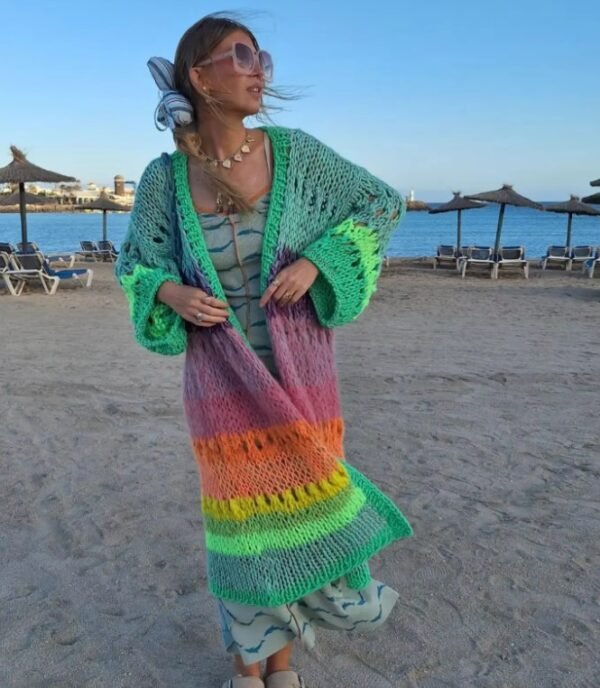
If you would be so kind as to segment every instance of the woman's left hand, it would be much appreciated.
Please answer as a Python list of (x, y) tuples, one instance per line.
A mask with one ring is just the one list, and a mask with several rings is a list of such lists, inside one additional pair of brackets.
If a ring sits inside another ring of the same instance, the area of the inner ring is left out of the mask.
[(259, 305), (263, 308), (271, 299), (281, 306), (285, 306), (294, 304), (301, 299), (312, 285), (318, 276), (319, 270), (312, 262), (305, 258), (300, 258), (279, 272), (262, 296)]

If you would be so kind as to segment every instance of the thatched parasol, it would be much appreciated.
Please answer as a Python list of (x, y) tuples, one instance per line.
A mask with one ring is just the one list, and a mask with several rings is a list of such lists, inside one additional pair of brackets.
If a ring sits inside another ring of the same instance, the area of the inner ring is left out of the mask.
[(600, 187), (600, 178), (591, 182), (590, 181), (590, 186), (595, 187)]
[(583, 197), (582, 202), (590, 204), (600, 204), (600, 193), (596, 193), (589, 196)]
[(540, 210), (545, 210), (542, 205), (523, 196), (514, 191), (512, 185), (504, 184), (501, 188), (495, 191), (486, 192), (465, 196), (469, 199), (496, 203), (500, 205), (500, 209), (495, 240), (494, 250), (496, 258), (498, 257), (500, 248), (500, 243), (504, 214), (506, 205), (510, 205), (520, 207), (528, 207)]
[(406, 204), (407, 208), (407, 211), (429, 211), (430, 207), (425, 202), (417, 200), (407, 200)]
[(572, 218), (573, 214), (582, 215), (600, 215), (600, 211), (582, 202), (578, 196), (571, 195), (569, 201), (561, 203), (549, 205), (544, 208), (548, 211), (558, 213), (567, 213), (568, 217), (566, 245), (569, 249), (571, 247), (572, 225)]
[(462, 196), (460, 191), (453, 192), (453, 199), (450, 201), (434, 209), (430, 210), (430, 214), (442, 213), (456, 211), (457, 213), (457, 234), (456, 247), (459, 252), (462, 240), (462, 228), (461, 215), (463, 210), (473, 209), (486, 207), (485, 203), (470, 200)]
[[(46, 196), (24, 192), (24, 201), (26, 205), (44, 205), (56, 203), (56, 199)], [(0, 206), (12, 206), (20, 204), (21, 194), (17, 191), (10, 194), (4, 194), (0, 195)]]
[(78, 206), (77, 209), (86, 210), (100, 210), (103, 214), (103, 228), (102, 233), (103, 237), (103, 241), (107, 241), (107, 212), (127, 212), (131, 210), (131, 208), (117, 203), (108, 198), (107, 194), (102, 194), (99, 198), (92, 202)]
[(13, 157), (13, 161), (8, 165), (0, 169), (0, 183), (19, 183), (19, 200), (21, 220), (22, 239), (23, 245), (28, 245), (25, 191), (25, 182), (52, 182), (77, 181), (75, 178), (62, 175), (39, 167), (29, 162), (23, 152), (13, 145), (10, 147)]

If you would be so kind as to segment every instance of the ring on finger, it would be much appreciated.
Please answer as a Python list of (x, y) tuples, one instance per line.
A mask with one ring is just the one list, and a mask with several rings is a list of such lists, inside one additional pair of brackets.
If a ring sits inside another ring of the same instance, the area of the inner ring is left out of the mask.
[(204, 315), (202, 312), (198, 312), (195, 316), (195, 319), (199, 322), (203, 320), (204, 319)]

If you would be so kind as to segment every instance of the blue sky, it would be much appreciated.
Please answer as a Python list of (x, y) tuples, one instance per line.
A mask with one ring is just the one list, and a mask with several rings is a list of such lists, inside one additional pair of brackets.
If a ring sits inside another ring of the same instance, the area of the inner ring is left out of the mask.
[(291, 2), (264, 0), (227, 5), (176, 0), (153, 2), (105, 0), (101, 3), (31, 1), (3, 5), (0, 50), (3, 95), (0, 111), (0, 166), (9, 162), (9, 144), (21, 146), (35, 163), (87, 181), (109, 184), (116, 173), (136, 180), (148, 161), (173, 145), (169, 132), (157, 132), (152, 121), (158, 94), (145, 64), (150, 55), (161, 55), (172, 59), (178, 40), (187, 27), (208, 12), (225, 9), (241, 11), (263, 45), (274, 54), (277, 84), (304, 88), (304, 96), (275, 117), (276, 123), (305, 129), (406, 193), (412, 188), (424, 200), (445, 200), (453, 189), (474, 193), (512, 182), (519, 191), (540, 200), (567, 198), (569, 193), (590, 193), (589, 181), (600, 176), (600, 2), (507, 1), (503, 3), (465, 0), (419, 2), (314, 0)]

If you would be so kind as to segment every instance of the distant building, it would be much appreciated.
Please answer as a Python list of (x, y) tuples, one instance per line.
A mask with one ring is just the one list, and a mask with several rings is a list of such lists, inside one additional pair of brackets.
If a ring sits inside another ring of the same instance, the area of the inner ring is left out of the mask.
[(114, 194), (117, 196), (125, 196), (125, 179), (122, 175), (118, 175), (114, 177)]
[[(28, 192), (53, 198), (57, 205), (71, 206), (88, 204), (96, 200), (103, 195), (118, 203), (125, 205), (132, 205), (135, 192), (135, 183), (127, 181), (120, 174), (114, 177), (114, 188), (99, 185), (91, 181), (83, 189), (79, 182), (54, 184), (52, 188), (33, 184), (27, 184), (26, 188)], [(0, 184), (0, 194), (9, 194), (18, 189), (18, 185), (6, 184)]]

